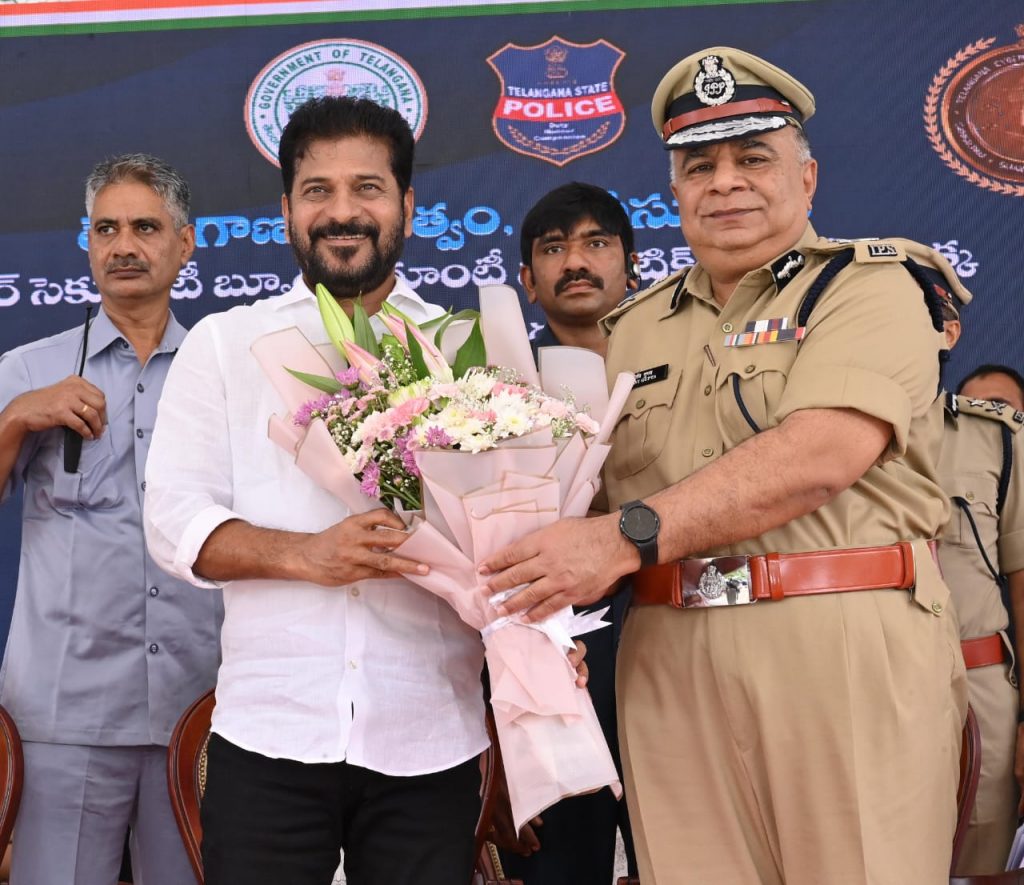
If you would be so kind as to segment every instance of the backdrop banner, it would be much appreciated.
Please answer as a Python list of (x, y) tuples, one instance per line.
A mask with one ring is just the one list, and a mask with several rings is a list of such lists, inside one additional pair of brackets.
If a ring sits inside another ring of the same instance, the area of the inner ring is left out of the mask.
[[(819, 109), (806, 128), (821, 170), (812, 223), (829, 237), (907, 236), (933, 245), (946, 255), (977, 298), (965, 312), (965, 334), (947, 371), (950, 385), (980, 361), (1024, 365), (1019, 305), (1024, 265), (1019, 233), (1024, 212), (1024, 9), (1002, 0), (955, 4), (921, 0), (792, 0), (788, 2), (628, 2), (361, 0), (344, 4), (291, 0), (203, 3), (186, 0), (68, 0), (64, 2), (0, 4), (0, 164), (5, 210), (0, 215), (0, 352), (82, 322), (85, 304), (99, 301), (87, 264), (83, 180), (98, 159), (128, 151), (153, 152), (178, 168), (192, 185), (198, 248), (174, 287), (174, 313), (188, 327), (205, 314), (281, 293), (296, 274), (281, 215), (281, 181), (275, 158), (279, 134), (291, 111), (310, 96), (352, 93), (398, 108), (418, 136), (413, 231), (398, 271), (426, 299), (454, 307), (475, 306), (478, 285), (518, 282), (518, 226), (529, 205), (550, 189), (573, 179), (613, 190), (636, 228), (643, 286), (692, 262), (668, 183), (668, 159), (650, 122), (649, 102), (656, 83), (674, 62), (702, 46), (731, 45), (762, 55), (811, 87)], [(0, 512), (0, 641), (17, 571), (19, 506), (11, 501)], [(535, 335), (544, 320), (527, 305), (528, 326)]]

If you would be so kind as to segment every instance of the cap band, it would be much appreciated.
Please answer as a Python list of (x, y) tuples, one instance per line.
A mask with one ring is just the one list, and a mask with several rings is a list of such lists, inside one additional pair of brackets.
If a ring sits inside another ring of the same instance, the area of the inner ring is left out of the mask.
[(785, 114), (789, 116), (797, 116), (794, 107), (789, 103), (778, 99), (758, 98), (736, 102), (736, 101), (713, 107), (704, 107), (672, 117), (662, 126), (662, 136), (666, 139), (685, 128), (731, 117), (755, 114)]

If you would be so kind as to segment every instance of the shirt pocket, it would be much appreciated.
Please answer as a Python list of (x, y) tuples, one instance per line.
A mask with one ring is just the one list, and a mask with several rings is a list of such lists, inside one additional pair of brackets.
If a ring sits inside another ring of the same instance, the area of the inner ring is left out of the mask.
[(77, 472), (68, 474), (64, 469), (64, 457), (65, 443), (63, 439), (58, 447), (53, 485), (53, 501), (55, 506), (61, 509), (97, 509), (113, 507), (121, 502), (124, 495), (117, 489), (113, 473), (115, 462), (111, 429), (108, 425), (98, 439), (82, 441), (81, 455)]
[(613, 476), (619, 479), (634, 475), (649, 466), (661, 453), (665, 445), (672, 421), (672, 407), (677, 395), (683, 373), (681, 367), (672, 369), (664, 380), (640, 387), (633, 390), (620, 417), (613, 435), (614, 442), (609, 453), (608, 464)]
[(718, 375), (715, 404), (716, 418), (726, 448), (732, 448), (759, 432), (776, 425), (775, 412), (782, 398), (789, 372), (796, 356), (795, 344), (765, 344), (735, 349), (724, 362)]
[[(990, 473), (976, 472), (964, 474), (956, 478), (952, 488), (946, 489), (951, 501), (952, 514), (948, 528), (943, 540), (952, 543), (976, 549), (977, 544), (971, 522), (972, 517), (983, 543), (990, 544), (991, 549), (985, 552), (995, 556), (998, 537), (998, 517), (996, 506), (998, 478)], [(956, 502), (954, 498), (960, 498), (965, 502), (970, 512), (970, 518), (961, 505)]]

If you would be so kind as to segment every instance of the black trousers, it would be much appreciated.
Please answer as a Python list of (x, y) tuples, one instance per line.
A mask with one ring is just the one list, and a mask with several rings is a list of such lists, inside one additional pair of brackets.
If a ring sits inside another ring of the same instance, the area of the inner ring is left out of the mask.
[(345, 763), (310, 764), (271, 758), (243, 750), (214, 734), (209, 742), (207, 786), (201, 809), (203, 833), (202, 851), (206, 885), (330, 885), (343, 848), (347, 885), (469, 885), (473, 868), (474, 831), (480, 809), (480, 771), (477, 758), (439, 773), (406, 777), (385, 775)]

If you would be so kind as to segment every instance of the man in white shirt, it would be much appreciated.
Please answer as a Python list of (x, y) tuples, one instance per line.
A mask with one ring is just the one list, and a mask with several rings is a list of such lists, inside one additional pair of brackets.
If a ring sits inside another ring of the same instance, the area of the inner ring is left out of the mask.
[(292, 458), (267, 440), (267, 421), (282, 405), (249, 351), (253, 340), (275, 330), (296, 326), (314, 344), (328, 343), (311, 288), (323, 282), (348, 311), (357, 295), (372, 315), (385, 299), (419, 323), (442, 312), (421, 300), (393, 271), (411, 229), (413, 137), (400, 114), (365, 100), (331, 97), (308, 102), (295, 111), (282, 136), (279, 153), (284, 183), (283, 212), (301, 274), (287, 294), (205, 318), (188, 334), (165, 385), (147, 471), (146, 530), (151, 553), (161, 566), (201, 587), (223, 587), (226, 612), (202, 820), (205, 883), (327, 885), (343, 846), (349, 885), (457, 885), (470, 880), (480, 777), (476, 758), (487, 745), (480, 677), (483, 649), (479, 638), (445, 603), (398, 576), (424, 567), (389, 552), (403, 539), (400, 520), (384, 509), (357, 517), (297, 469)]

